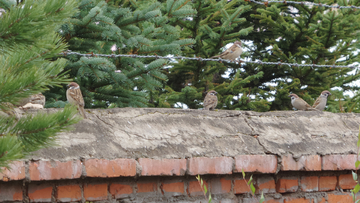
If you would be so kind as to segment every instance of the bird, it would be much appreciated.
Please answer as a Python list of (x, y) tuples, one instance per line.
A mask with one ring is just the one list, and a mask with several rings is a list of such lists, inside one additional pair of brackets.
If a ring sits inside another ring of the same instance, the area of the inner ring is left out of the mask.
[(68, 87), (68, 88), (66, 92), (67, 101), (71, 104), (76, 105), (80, 113), (83, 117), (85, 120), (86, 118), (84, 107), (84, 102), (83, 97), (81, 92), (80, 87), (77, 83), (73, 82), (72, 82), (66, 86)]
[(18, 106), (22, 107), (29, 103), (34, 104), (38, 104), (42, 106), (43, 107), (45, 106), (45, 102), (46, 100), (45, 96), (41, 93), (37, 93), (39, 94), (35, 94), (21, 100), (20, 101), (18, 104)]
[(208, 92), (204, 99), (203, 105), (205, 110), (214, 110), (217, 105), (218, 101), (218, 99), (216, 95), (219, 94), (214, 90), (212, 90)]
[(233, 61), (241, 55), (243, 50), (241, 45), (242, 45), (240, 41), (235, 41), (233, 45), (229, 48), (223, 52), (219, 55), (217, 55), (210, 58), (220, 58), (229, 60)]
[(295, 94), (290, 94), (289, 97), (291, 97), (291, 102), (292, 106), (296, 108), (298, 110), (306, 110), (304, 111), (311, 110), (318, 110), (313, 108), (309, 105), (309, 104), (297, 95)]
[(318, 110), (323, 111), (325, 108), (327, 101), (328, 96), (332, 94), (327, 90), (323, 90), (325, 91), (322, 91), (319, 97), (317, 98), (312, 107)]

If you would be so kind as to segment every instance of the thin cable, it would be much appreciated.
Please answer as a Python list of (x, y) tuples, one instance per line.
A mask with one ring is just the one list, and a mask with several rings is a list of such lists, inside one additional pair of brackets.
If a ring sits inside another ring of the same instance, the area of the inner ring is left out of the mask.
[(308, 5), (323, 7), (331, 8), (346, 9), (360, 9), (360, 7), (351, 5), (352, 6), (346, 6), (332, 5), (328, 5), (319, 3), (307, 2), (289, 1), (283, 0), (285, 1), (264, 1), (260, 2), (255, 0), (246, 0), (254, 3), (262, 5), (266, 5), (270, 3), (283, 3), (287, 4), (287, 3), (291, 4)]
[[(224, 59), (219, 58), (217, 59), (204, 58), (198, 57), (193, 57), (173, 56), (169, 56), (147, 55), (139, 55), (135, 54), (131, 55), (125, 54), (116, 54), (118, 55), (113, 54), (109, 55), (105, 54), (82, 54), (77, 52), (73, 52), (69, 50), (66, 52), (61, 53), (61, 55), (77, 55), (85, 57), (103, 57), (114, 58), (121, 57), (142, 58), (149, 58), (166, 59), (171, 60), (176, 59), (180, 59), (203, 61), (218, 61), (232, 63), (236, 63), (236, 61), (232, 61)], [(352, 68), (350, 69), (356, 68), (356, 66), (334, 65), (328, 65), (306, 64), (290, 63), (274, 62), (264, 62), (259, 60), (255, 61), (241, 61), (240, 62), (256, 64), (265, 65), (285, 65), (289, 66), (308, 67), (315, 67), (336, 68)]]

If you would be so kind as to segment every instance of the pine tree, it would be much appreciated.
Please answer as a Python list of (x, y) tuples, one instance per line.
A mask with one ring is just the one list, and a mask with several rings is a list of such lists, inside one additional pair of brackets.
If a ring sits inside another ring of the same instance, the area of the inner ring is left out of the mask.
[[(59, 74), (63, 69), (66, 63), (66, 59), (55, 59), (67, 46), (56, 32), (64, 22), (64, 19), (71, 17), (75, 13), (76, 1), (74, 0), (63, 1), (43, 0), (28, 0), (18, 3), (16, 1), (0, 0), (1, 15), (0, 18), (0, 48), (1, 52), (0, 57), (0, 108), (5, 111), (11, 111), (10, 107), (17, 104), (20, 100), (34, 94), (47, 90), (53, 86), (59, 86), (70, 81), (63, 74)], [(7, 167), (11, 161), (22, 158), (32, 152), (45, 147), (51, 146), (54, 142), (57, 133), (67, 130), (69, 126), (77, 122), (79, 118), (75, 116), (77, 111), (75, 107), (68, 106), (63, 110), (52, 114), (40, 113), (33, 115), (28, 114), (18, 119), (14, 114), (9, 116), (0, 111), (0, 167)]]

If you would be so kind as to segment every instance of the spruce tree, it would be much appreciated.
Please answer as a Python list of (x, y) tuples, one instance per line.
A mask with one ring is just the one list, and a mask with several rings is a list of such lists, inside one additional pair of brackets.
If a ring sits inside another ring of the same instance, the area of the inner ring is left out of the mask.
[[(122, 54), (157, 55), (180, 54), (183, 47), (191, 45), (195, 43), (194, 39), (180, 38), (181, 28), (171, 25), (170, 21), (195, 15), (195, 11), (188, 5), (185, 0), (162, 3), (157, 1), (123, 1), (119, 0), (111, 1), (89, 0), (81, 0), (78, 7), (80, 11), (61, 27), (60, 34), (65, 38), (69, 45), (70, 50), (82, 53), (109, 54)], [(123, 57), (119, 58), (93, 57), (86, 57), (75, 55), (64, 56), (70, 61), (63, 72), (69, 73), (80, 86), (84, 97), (86, 108), (131, 107), (142, 107), (151, 106), (151, 92), (162, 88), (168, 77), (163, 73), (162, 68), (167, 65), (168, 61), (164, 59)], [(61, 101), (65, 101), (65, 88), (59, 89), (55, 88), (46, 95), (53, 98), (47, 107), (61, 106)]]
[[(56, 59), (60, 53), (66, 49), (66, 45), (61, 38), (56, 32), (64, 22), (64, 20), (75, 14), (76, 0), (61, 1), (45, 0), (28, 0), (21, 2), (4, 0), (0, 0), (1, 15), (0, 18), (0, 48), (1, 52), (0, 57), (0, 110), (13, 112), (11, 107), (17, 104), (20, 100), (34, 94), (48, 90), (50, 87), (59, 86), (70, 81), (61, 73), (66, 63), (66, 59)], [(69, 126), (77, 122), (79, 118), (75, 116), (77, 111), (75, 107), (67, 106), (65, 109), (51, 114), (41, 113), (24, 115), (20, 119), (15, 115), (7, 115), (0, 111), (0, 167), (7, 167), (11, 161), (22, 158), (31, 152), (53, 145), (57, 133), (67, 130)]]
[[(325, 65), (348, 65), (358, 60), (358, 55), (353, 53), (356, 49), (359, 27), (359, 10), (349, 9), (338, 9), (300, 4), (254, 2), (242, 0), (220, 1), (202, 0), (194, 1), (180, 0), (124, 1), (120, 0), (106, 1), (81, 0), (78, 7), (80, 11), (61, 27), (59, 32), (70, 45), (69, 49), (82, 53), (107, 54), (172, 55), (208, 58), (218, 54), (224, 50), (226, 45), (240, 39), (245, 50), (241, 57), (241, 63), (235, 63), (194, 60), (177, 60), (167, 61), (162, 59), (125, 57), (118, 58), (94, 57), (87, 57), (76, 55), (64, 55), (69, 61), (63, 73), (69, 73), (80, 85), (84, 95), (87, 108), (136, 107), (178, 107), (184, 105), (194, 109), (201, 108), (202, 101), (207, 91), (214, 88), (217, 92), (219, 100), (217, 108), (263, 111), (292, 109), (288, 93), (296, 93), (311, 105), (322, 91), (337, 87), (343, 90), (358, 90), (348, 84), (360, 78), (359, 72), (349, 75), (352, 69), (347, 68), (310, 67), (280, 65), (279, 62)], [(329, 99), (327, 110), (335, 112), (348, 111), (360, 111), (357, 97), (351, 99), (345, 96), (343, 91), (332, 90), (333, 95)], [(66, 99), (64, 95), (66, 88), (53, 88), (47, 96), (52, 98), (48, 106), (61, 106)], [(270, 62), (276, 63), (272, 65), (246, 63), (246, 60)], [(346, 4), (358, 6), (359, 2), (349, 0)], [(331, 5), (333, 1), (325, 0), (320, 3)], [(345, 4), (339, 1), (339, 5)]]

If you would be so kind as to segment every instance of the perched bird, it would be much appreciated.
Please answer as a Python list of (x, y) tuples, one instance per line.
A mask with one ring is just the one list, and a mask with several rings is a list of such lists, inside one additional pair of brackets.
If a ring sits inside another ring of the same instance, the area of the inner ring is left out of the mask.
[(83, 97), (81, 92), (80, 87), (77, 83), (73, 82), (72, 82), (66, 86), (68, 86), (67, 92), (66, 90), (66, 95), (68, 102), (74, 105), (76, 105), (81, 115), (86, 119), (86, 117), (84, 107), (84, 102)]
[(215, 90), (212, 90), (208, 92), (204, 99), (203, 105), (205, 110), (214, 110), (217, 105), (218, 102), (217, 93)]
[(233, 45), (229, 48), (219, 55), (217, 55), (210, 58), (220, 58), (229, 60), (233, 61), (237, 58), (242, 54), (242, 45), (240, 41), (235, 41)]
[(323, 111), (325, 108), (327, 101), (328, 96), (332, 94), (327, 90), (323, 90), (325, 91), (322, 91), (319, 97), (317, 98), (312, 107), (318, 110)]
[(34, 104), (38, 104), (42, 106), (43, 108), (45, 105), (45, 100), (46, 100), (44, 95), (42, 93), (38, 93), (38, 94), (31, 95), (30, 97), (25, 98), (21, 100), (19, 100), (21, 101), (17, 104), (22, 107), (29, 103)]
[(317, 110), (313, 108), (309, 105), (309, 104), (297, 95), (295, 94), (290, 94), (289, 97), (291, 97), (291, 102), (292, 106), (296, 108), (298, 110), (306, 110), (304, 111), (311, 110)]

